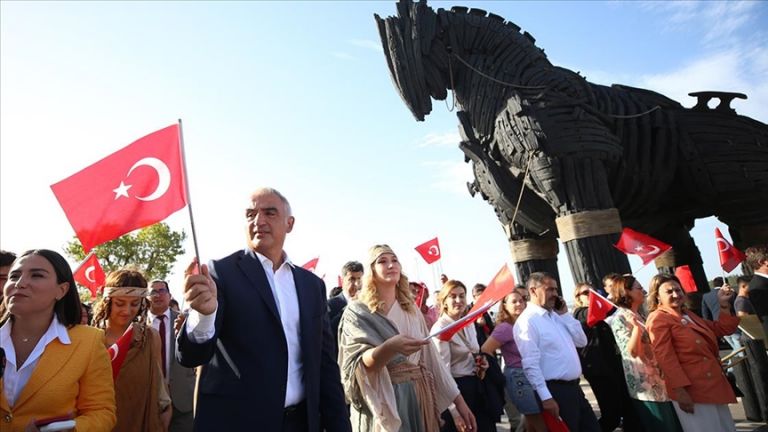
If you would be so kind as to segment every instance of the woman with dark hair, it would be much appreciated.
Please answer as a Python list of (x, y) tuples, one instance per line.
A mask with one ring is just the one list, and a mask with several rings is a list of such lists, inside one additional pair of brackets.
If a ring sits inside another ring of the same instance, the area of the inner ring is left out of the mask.
[(376, 245), (369, 250), (368, 270), (364, 276), (362, 289), (357, 299), (349, 303), (342, 316), (339, 332), (339, 361), (345, 394), (349, 403), (353, 431), (398, 431), (435, 432), (439, 429), (440, 413), (453, 404), (457, 415), (455, 420), (460, 431), (474, 432), (476, 428), (475, 419), (461, 395), (447, 368), (441, 363), (435, 347), (426, 339), (428, 332), (423, 316), (414, 304), (406, 276), (402, 274), (400, 261), (388, 245)]
[(714, 432), (735, 431), (735, 425), (727, 404), (737, 402), (734, 393), (721, 368), (717, 338), (734, 332), (740, 320), (730, 314), (730, 292), (720, 289), (717, 294), (720, 310), (718, 321), (705, 320), (688, 310), (685, 304), (686, 296), (676, 276), (660, 273), (651, 280), (649, 288), (647, 329), (649, 333), (653, 351), (664, 377), (667, 392), (672, 400), (676, 412), (684, 432)]
[(147, 312), (149, 308), (147, 281), (141, 273), (133, 270), (119, 270), (109, 274), (106, 279), (103, 298), (95, 305), (93, 325), (104, 329), (106, 334), (106, 345), (112, 357), (112, 373), (116, 388), (117, 423), (113, 431), (146, 431), (150, 432), (167, 430), (172, 412), (161, 368), (161, 343), (159, 335), (147, 322)]
[(504, 374), (506, 381), (506, 390), (510, 399), (517, 409), (525, 417), (525, 430), (529, 432), (546, 432), (547, 429), (541, 414), (541, 409), (536, 398), (536, 393), (524, 373), (521, 356), (514, 339), (513, 329), (515, 322), (527, 305), (523, 290), (516, 289), (505, 297), (499, 306), (496, 325), (493, 331), (481, 348), (482, 352), (494, 355), (499, 348), (505, 363)]
[[(469, 325), (462, 328), (447, 341), (436, 338), (432, 339), (443, 363), (450, 372), (456, 383), (463, 398), (474, 415), (480, 432), (495, 431), (495, 422), (491, 419), (492, 414), (485, 405), (483, 395), (483, 386), (481, 379), (488, 368), (488, 361), (480, 352), (475, 325)], [(432, 333), (452, 324), (463, 317), (467, 313), (466, 288), (462, 282), (455, 280), (448, 280), (443, 285), (437, 297), (437, 305), (440, 316), (432, 327)], [(455, 413), (445, 412), (442, 416), (446, 423), (442, 430), (452, 432), (457, 430), (453, 420)]]
[(666, 392), (663, 378), (652, 349), (649, 335), (645, 328), (645, 323), (640, 311), (645, 299), (645, 291), (632, 275), (617, 277), (608, 288), (609, 297), (618, 307), (610, 326), (622, 357), (624, 374), (632, 404), (646, 430), (651, 431), (681, 431), (680, 425), (671, 402)]
[(592, 326), (587, 325), (589, 291), (593, 287), (587, 283), (578, 283), (574, 291), (574, 299), (575, 307), (573, 314), (576, 319), (581, 322), (583, 330), (588, 340), (587, 345), (582, 348), (577, 348), (584, 376), (592, 389), (600, 409), (600, 415), (599, 423), (602, 431), (614, 431), (620, 424), (625, 432), (643, 431), (643, 429), (632, 406), (624, 377), (621, 358), (611, 328), (609, 324), (613, 316)]
[(12, 265), (8, 280), (3, 288), (4, 297), (0, 333), (0, 346), (5, 351), (6, 359), (0, 403), (0, 414), (9, 430), (37, 431), (35, 423), (58, 417), (67, 417), (73, 420), (77, 431), (109, 431), (115, 423), (114, 387), (110, 379), (109, 359), (103, 348), (104, 333), (100, 330), (79, 324), (81, 313), (79, 297), (70, 267), (62, 256), (50, 250), (39, 249), (25, 252)]

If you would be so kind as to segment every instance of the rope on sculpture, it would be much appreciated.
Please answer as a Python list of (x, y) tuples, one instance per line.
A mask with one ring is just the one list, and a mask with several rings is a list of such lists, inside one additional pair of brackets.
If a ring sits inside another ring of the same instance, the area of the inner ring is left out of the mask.
[(657, 268), (669, 267), (674, 269), (677, 266), (675, 253), (673, 248), (663, 253), (654, 259), (654, 263)]
[(509, 224), (511, 227), (514, 223), (520, 206), (523, 194), (529, 173), (529, 170), (534, 154), (532, 151), (529, 156), (521, 186), (520, 191), (511, 222)]
[(623, 230), (618, 210), (615, 208), (600, 210), (588, 210), (559, 217), (555, 219), (560, 239), (562, 242), (608, 234), (619, 233)]
[[(452, 53), (458, 60), (468, 68), (483, 77), (496, 83), (517, 89), (532, 90), (545, 90), (546, 93), (552, 88), (548, 86), (526, 86), (514, 84), (497, 79), (483, 72), (469, 64), (456, 53)], [(622, 119), (631, 119), (641, 117), (649, 114), (657, 110), (661, 109), (661, 106), (655, 104), (655, 106), (641, 113), (626, 115), (611, 114), (593, 110), (603, 115), (611, 118)], [(449, 59), (449, 70), (451, 73), (451, 86), (453, 91), (453, 84), (452, 71), (450, 67), (450, 56)], [(455, 93), (454, 95), (454, 105), (455, 103)]]
[(453, 112), (456, 107), (456, 102), (455, 87), (452, 68), (451, 57), (450, 59), (450, 55), (448, 58), (449, 74), (451, 89), (452, 102), (450, 106), (448, 105), (448, 101), (446, 96), (445, 103), (447, 108), (449, 112)]
[(543, 260), (556, 258), (558, 253), (558, 245), (556, 239), (552, 238), (544, 239), (528, 239), (514, 240), (510, 241), (510, 246), (513, 262), (518, 263), (533, 260)]

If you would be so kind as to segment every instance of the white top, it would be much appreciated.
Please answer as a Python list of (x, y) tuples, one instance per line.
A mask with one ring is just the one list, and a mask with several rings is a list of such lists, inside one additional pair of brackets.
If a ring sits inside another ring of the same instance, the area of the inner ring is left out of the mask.
[(513, 331), (515, 340), (521, 355), (524, 372), (542, 401), (552, 398), (545, 381), (550, 380), (573, 380), (578, 379), (582, 372), (576, 347), (584, 347), (587, 343), (587, 339), (579, 321), (567, 313), (562, 315), (529, 302), (526, 308), (516, 321)]
[(62, 344), (67, 345), (71, 343), (66, 327), (60, 324), (55, 314), (47, 330), (40, 339), (35, 347), (24, 363), (20, 368), (17, 368), (16, 355), (14, 346), (11, 337), (12, 320), (8, 319), (4, 325), (0, 328), (0, 347), (5, 351), (6, 357), (6, 365), (3, 377), (3, 391), (10, 407), (12, 408), (31, 377), (47, 345), (58, 338)]
[[(443, 341), (438, 337), (433, 337), (432, 341), (436, 347), (443, 363), (449, 370), (453, 377), (475, 376), (475, 354), (479, 353), (480, 348), (477, 339), (476, 329), (473, 321), (460, 330), (448, 341)], [(443, 313), (431, 329), (431, 334), (455, 322), (449, 315)]]
[[(170, 308), (167, 308), (163, 314), (165, 317), (165, 334), (160, 334), (160, 337), (164, 338), (165, 342), (165, 348), (166, 352), (163, 353), (163, 358), (165, 365), (166, 376), (164, 378), (167, 383), (169, 380), (171, 362), (171, 358), (175, 356), (175, 353), (170, 353), (169, 351), (171, 347), (171, 339), (173, 336), (172, 332), (174, 328), (174, 324), (171, 318)], [(150, 310), (149, 314), (150, 322), (153, 328), (159, 332), (160, 321), (159, 315), (155, 315)]]
[[(280, 316), (288, 349), (288, 371), (286, 391), (284, 406), (291, 406), (300, 403), (304, 398), (302, 353), (300, 343), (299, 306), (295, 283), (292, 272), (292, 264), (287, 256), (283, 253), (283, 264), (274, 273), (272, 260), (254, 251), (261, 263), (268, 280), (275, 299)], [(191, 341), (199, 343), (209, 340), (214, 336), (216, 311), (209, 315), (202, 315), (191, 309), (186, 323), (188, 336)]]

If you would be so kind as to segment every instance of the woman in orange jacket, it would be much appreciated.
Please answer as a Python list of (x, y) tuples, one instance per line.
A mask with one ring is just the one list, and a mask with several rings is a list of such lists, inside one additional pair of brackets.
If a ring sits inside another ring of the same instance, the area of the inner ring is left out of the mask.
[(81, 317), (80, 302), (71, 270), (65, 259), (56, 252), (40, 249), (26, 252), (14, 262), (3, 290), (4, 295), (0, 333), (0, 342), (7, 359), (0, 392), (0, 431), (38, 431), (36, 424), (59, 417), (63, 420), (74, 420), (74, 430), (81, 431), (110, 431), (115, 423), (115, 398), (109, 359), (103, 346), (104, 334), (101, 330), (79, 324)]
[(677, 278), (673, 275), (659, 274), (651, 280), (648, 301), (649, 316), (647, 322), (653, 351), (663, 374), (667, 390), (685, 432), (716, 432), (735, 431), (735, 425), (727, 404), (737, 402), (734, 393), (721, 368), (717, 338), (735, 332), (740, 319), (731, 315), (729, 302), (732, 292), (722, 289), (718, 291), (718, 300), (721, 308), (718, 321), (705, 320), (688, 310), (684, 304), (686, 297)]

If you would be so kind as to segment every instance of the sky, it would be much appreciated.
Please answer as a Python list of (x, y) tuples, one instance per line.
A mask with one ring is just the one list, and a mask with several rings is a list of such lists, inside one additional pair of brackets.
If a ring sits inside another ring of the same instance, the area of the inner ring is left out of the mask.
[[(407, 275), (433, 286), (440, 271), (469, 285), (489, 282), (505, 262), (512, 263), (506, 237), (490, 205), (468, 194), (466, 184), (473, 176), (458, 147), (457, 119), (443, 101), (433, 101), (433, 113), (417, 123), (401, 100), (389, 76), (373, 15), (395, 15), (395, 1), (357, 2), (9, 2), (0, 2), (0, 248), (20, 252), (34, 247), (61, 250), (74, 233), (49, 187), (139, 138), (182, 119), (190, 194), (202, 261), (219, 258), (245, 246), (243, 213), (250, 191), (261, 186), (273, 186), (289, 198), (297, 221), (284, 246), (290, 259), (299, 265), (319, 256), (317, 272), (332, 287), (344, 261), (365, 259), (370, 245), (388, 242), (400, 257)], [(739, 113), (768, 123), (768, 2), (749, 2), (479, 2), (428, 2), (434, 8), (463, 4), (496, 13), (531, 33), (553, 64), (573, 69), (599, 85), (617, 83), (659, 91), (689, 107), (695, 103), (686, 93), (704, 90), (739, 91), (750, 98), (732, 103)], [(698, 220), (692, 233), (701, 251), (709, 279), (720, 274), (713, 232), (717, 226), (728, 236), (726, 227), (715, 218)], [(417, 257), (414, 246), (438, 236), (443, 258), (431, 268)], [(183, 269), (194, 254), (190, 239), (169, 281), (174, 295), (180, 296)], [(558, 262), (565, 298), (571, 300), (574, 285), (562, 246)], [(167, 219), (172, 228), (192, 233), (186, 208)], [(630, 256), (630, 263), (644, 285), (654, 273), (653, 265), (641, 269), (640, 259)]]

